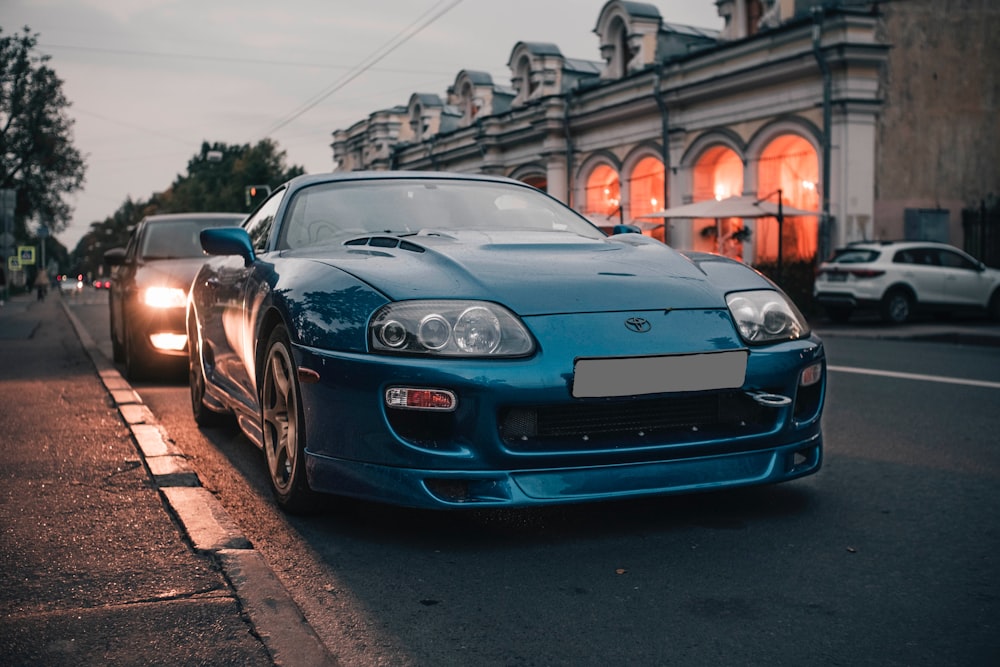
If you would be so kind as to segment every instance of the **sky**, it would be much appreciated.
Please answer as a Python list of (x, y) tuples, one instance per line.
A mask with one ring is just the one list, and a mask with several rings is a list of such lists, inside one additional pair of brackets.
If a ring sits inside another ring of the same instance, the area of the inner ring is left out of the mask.
[[(71, 251), (93, 223), (111, 216), (127, 198), (141, 201), (170, 186), (205, 141), (234, 145), (253, 144), (269, 136), (286, 155), (286, 165), (303, 167), (308, 174), (333, 171), (332, 132), (347, 128), (380, 109), (407, 104), (413, 92), (444, 95), (462, 69), (488, 71), (496, 84), (509, 85), (508, 57), (518, 41), (554, 42), (566, 57), (600, 61), (599, 42), (593, 30), (605, 0), (283, 0), (0, 0), (0, 25), (7, 36), (27, 26), (38, 35), (38, 51), (51, 57), (48, 64), (63, 82), (63, 91), (70, 104), (66, 114), (74, 121), (72, 140), (87, 164), (83, 190), (66, 198), (75, 211), (68, 228), (55, 236)], [(713, 29), (723, 28), (713, 0), (648, 0), (667, 22)]]

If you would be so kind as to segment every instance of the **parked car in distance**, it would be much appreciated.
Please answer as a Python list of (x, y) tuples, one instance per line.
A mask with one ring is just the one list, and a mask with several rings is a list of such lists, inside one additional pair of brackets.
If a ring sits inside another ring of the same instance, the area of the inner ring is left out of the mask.
[(110, 330), (114, 360), (125, 364), (126, 377), (138, 380), (157, 368), (182, 367), (187, 357), (187, 342), (184, 317), (188, 291), (193, 277), (206, 258), (200, 244), (199, 235), (202, 230), (211, 227), (239, 224), (246, 216), (241, 213), (180, 213), (148, 216), (137, 224), (126, 247), (108, 250), (103, 257), (111, 267)]
[(110, 289), (111, 285), (111, 280), (108, 278), (97, 278), (92, 282), (94, 289)]
[(989, 267), (958, 248), (947, 244), (923, 241), (858, 242), (836, 250), (832, 258), (820, 265), (814, 285), (814, 297), (833, 321), (846, 322), (855, 311), (877, 310), (885, 322), (902, 324), (919, 312), (945, 312), (972, 311), (987, 312), (994, 320), (1000, 320), (1000, 271)]
[(793, 304), (774, 284), (748, 266), (715, 254), (681, 254), (656, 240), (633, 232), (609, 236), (553, 197), (525, 183), (498, 177), (422, 172), (344, 173), (298, 177), (276, 189), (240, 227), (206, 229), (200, 237), (210, 255), (193, 281), (187, 316), (192, 410), (199, 426), (231, 414), (250, 441), (262, 448), (275, 498), (286, 511), (310, 511), (319, 492), (416, 507), (446, 509), (544, 505), (691, 492), (788, 481), (818, 471), (822, 461), (821, 415), (825, 391), (825, 349)]

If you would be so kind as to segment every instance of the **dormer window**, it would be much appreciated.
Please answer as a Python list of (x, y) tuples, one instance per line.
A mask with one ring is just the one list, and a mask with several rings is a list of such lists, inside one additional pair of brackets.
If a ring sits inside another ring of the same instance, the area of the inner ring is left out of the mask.
[(512, 80), (514, 86), (518, 93), (517, 101), (522, 103), (530, 100), (538, 84), (533, 81), (530, 57), (526, 55), (518, 60), (515, 70), (515, 75)]
[(422, 118), (422, 109), (420, 105), (416, 105), (411, 109), (410, 122), (410, 126), (416, 140), (418, 141), (422, 140), (423, 136), (424, 124)]
[(611, 54), (611, 58), (608, 63), (608, 68), (613, 74), (615, 78), (622, 78), (628, 73), (627, 66), (633, 55), (630, 52), (627, 27), (622, 20), (616, 18), (611, 27), (610, 32), (610, 36), (613, 47)]

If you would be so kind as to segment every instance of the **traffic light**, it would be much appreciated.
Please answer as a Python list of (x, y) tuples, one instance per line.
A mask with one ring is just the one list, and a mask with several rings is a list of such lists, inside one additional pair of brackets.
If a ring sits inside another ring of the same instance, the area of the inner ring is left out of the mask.
[(271, 189), (269, 185), (250, 185), (245, 187), (245, 194), (246, 206), (250, 209), (254, 208), (271, 193)]

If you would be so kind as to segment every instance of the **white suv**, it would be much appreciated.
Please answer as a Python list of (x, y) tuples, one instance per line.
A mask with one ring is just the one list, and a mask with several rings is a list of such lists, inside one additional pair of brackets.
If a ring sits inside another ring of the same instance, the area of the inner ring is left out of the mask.
[(996, 320), (1000, 320), (1000, 271), (988, 267), (961, 250), (947, 244), (921, 241), (896, 241), (855, 243), (835, 251), (832, 259), (820, 265), (814, 286), (814, 297), (825, 309), (831, 320), (845, 322), (856, 309), (877, 308), (883, 320), (893, 323), (904, 323), (918, 310), (930, 311), (985, 310)]

